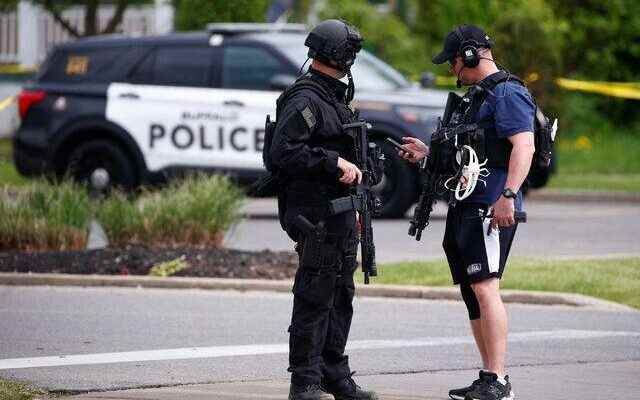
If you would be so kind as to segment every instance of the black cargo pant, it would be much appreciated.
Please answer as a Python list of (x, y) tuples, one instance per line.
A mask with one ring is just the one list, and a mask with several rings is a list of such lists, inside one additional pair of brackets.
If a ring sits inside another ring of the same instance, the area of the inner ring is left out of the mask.
[(309, 265), (303, 254), (304, 242), (307, 238), (290, 223), (296, 215), (301, 214), (315, 224), (324, 217), (322, 213), (324, 209), (311, 207), (291, 207), (287, 209), (287, 231), (296, 241), (300, 263), (296, 274), (293, 288), (294, 300), (291, 324), (288, 330), (290, 334), (289, 371), (292, 372), (291, 382), (296, 385), (306, 385), (339, 380), (350, 375), (348, 359), (344, 352), (351, 325), (353, 312), (352, 303), (355, 291), (353, 277), (356, 267), (357, 240), (355, 234), (355, 212), (349, 212), (325, 218), (328, 235), (322, 251), (323, 256), (318, 265)]

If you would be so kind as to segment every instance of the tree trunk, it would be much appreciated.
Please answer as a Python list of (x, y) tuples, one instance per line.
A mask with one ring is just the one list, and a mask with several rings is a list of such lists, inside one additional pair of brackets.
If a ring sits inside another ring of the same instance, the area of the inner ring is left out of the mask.
[(103, 34), (115, 33), (115, 30), (122, 21), (124, 13), (127, 7), (127, 0), (118, 0), (115, 12), (105, 29), (101, 32)]
[(98, 34), (98, 21), (97, 19), (98, 15), (99, 0), (88, 0), (86, 5), (85, 12), (85, 19), (84, 36), (92, 36)]
[(69, 34), (76, 38), (77, 38), (83, 35), (65, 19), (54, 5), (52, 0), (43, 0), (43, 6), (54, 18)]

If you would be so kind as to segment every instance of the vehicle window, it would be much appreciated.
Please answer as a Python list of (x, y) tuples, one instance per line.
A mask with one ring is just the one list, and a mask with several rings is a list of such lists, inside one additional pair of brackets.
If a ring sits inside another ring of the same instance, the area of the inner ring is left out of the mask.
[[(377, 90), (381, 91), (397, 89), (403, 87), (407, 87), (411, 85), (400, 73), (384, 62), (365, 50), (361, 50), (357, 56), (352, 71), (357, 90)], [(296, 65), (302, 66), (307, 59), (307, 55), (308, 49), (298, 42), (280, 46), (279, 50), (283, 52)], [(305, 70), (309, 68), (307, 63)]]
[(212, 67), (212, 53), (210, 48), (206, 47), (189, 47), (182, 46), (178, 47), (163, 47), (156, 49), (153, 70), (153, 80), (155, 85), (188, 86), (193, 86), (198, 87), (209, 86), (210, 75)]
[(285, 69), (280, 60), (267, 50), (263, 48), (244, 46), (229, 46), (224, 49), (223, 57), (222, 80), (222, 87), (226, 88), (268, 90), (270, 86), (270, 79), (275, 75), (284, 73)]
[(363, 52), (362, 54), (359, 54), (352, 68), (352, 73), (356, 81), (359, 88), (370, 90), (379, 90), (384, 91), (397, 89), (402, 87), (410, 86), (399, 73), (383, 62), (369, 54)]
[(67, 49), (59, 51), (51, 55), (49, 60), (44, 64), (43, 69), (39, 78), (42, 81), (49, 81), (75, 83), (107, 83), (116, 80), (123, 79), (126, 69), (121, 60), (135, 59), (139, 53), (139, 50), (129, 47), (114, 47), (110, 48), (96, 48), (88, 49), (84, 48), (74, 49)]
[(132, 83), (143, 84), (153, 84), (153, 71), (155, 60), (155, 51), (148, 51), (144, 58), (138, 62), (138, 63), (134, 68), (129, 75), (128, 81)]

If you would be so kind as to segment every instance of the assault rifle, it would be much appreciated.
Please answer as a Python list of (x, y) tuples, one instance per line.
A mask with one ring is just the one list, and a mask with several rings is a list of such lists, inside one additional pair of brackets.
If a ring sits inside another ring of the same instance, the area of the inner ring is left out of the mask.
[(415, 237), (416, 241), (420, 241), (422, 232), (429, 224), (430, 215), (433, 210), (433, 205), (437, 198), (436, 185), (439, 180), (437, 174), (426, 169), (424, 171), (423, 188), (410, 223), (408, 234)]
[(408, 233), (410, 236), (414, 236), (417, 241), (421, 241), (421, 236), (423, 231), (429, 224), (430, 215), (433, 210), (433, 205), (438, 198), (440, 193), (438, 189), (443, 186), (443, 181), (447, 176), (444, 170), (449, 167), (446, 160), (447, 156), (444, 152), (448, 150), (444, 143), (454, 136), (451, 131), (443, 128), (440, 120), (439, 120), (437, 129), (433, 134), (431, 138), (431, 148), (430, 153), (426, 158), (424, 163), (421, 167), (422, 179), (422, 190), (411, 221)]
[(468, 101), (454, 93), (450, 93), (447, 102), (443, 118), (438, 118), (438, 125), (431, 137), (430, 148), (430, 153), (421, 167), (423, 188), (410, 223), (408, 234), (415, 237), (419, 242), (423, 231), (429, 224), (430, 215), (433, 209), (433, 205), (437, 199), (441, 197), (445, 179), (452, 175), (452, 161), (455, 157), (455, 146), (451, 146), (446, 142), (455, 141), (457, 146), (457, 138), (476, 131), (477, 126), (473, 124), (460, 124), (464, 112), (468, 106)]
[(354, 139), (356, 150), (356, 164), (362, 173), (362, 181), (351, 189), (351, 195), (329, 201), (330, 214), (335, 214), (355, 210), (359, 213), (361, 229), (360, 243), (362, 262), (362, 270), (364, 274), (364, 283), (369, 285), (369, 276), (377, 277), (377, 268), (375, 258), (375, 247), (373, 236), (372, 217), (378, 215), (381, 205), (380, 201), (373, 193), (371, 187), (376, 184), (379, 180), (375, 170), (378, 166), (382, 169), (380, 164), (383, 160), (379, 147), (374, 143), (369, 142), (367, 132), (370, 125), (363, 121), (343, 125), (343, 129)]

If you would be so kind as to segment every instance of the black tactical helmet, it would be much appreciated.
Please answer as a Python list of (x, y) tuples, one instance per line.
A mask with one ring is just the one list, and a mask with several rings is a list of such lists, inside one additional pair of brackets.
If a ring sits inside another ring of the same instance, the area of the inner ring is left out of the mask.
[(322, 22), (313, 28), (308, 35), (305, 41), (305, 46), (309, 47), (308, 56), (331, 66), (337, 66), (338, 69), (346, 73), (353, 64), (357, 54), (361, 49), (363, 40), (360, 34), (356, 28), (342, 21), (334, 19), (330, 19)]

